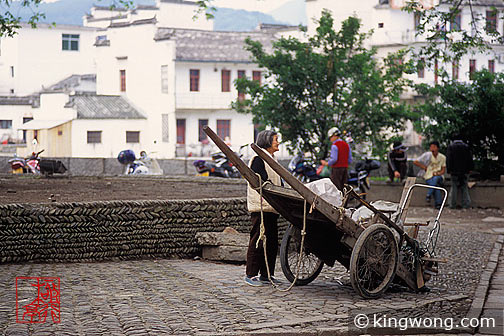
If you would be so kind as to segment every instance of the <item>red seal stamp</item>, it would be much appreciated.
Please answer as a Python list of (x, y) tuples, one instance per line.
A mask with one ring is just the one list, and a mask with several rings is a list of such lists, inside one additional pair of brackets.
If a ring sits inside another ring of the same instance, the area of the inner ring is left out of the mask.
[(60, 323), (60, 278), (54, 277), (16, 277), (16, 323), (44, 323), (49, 315), (54, 323)]

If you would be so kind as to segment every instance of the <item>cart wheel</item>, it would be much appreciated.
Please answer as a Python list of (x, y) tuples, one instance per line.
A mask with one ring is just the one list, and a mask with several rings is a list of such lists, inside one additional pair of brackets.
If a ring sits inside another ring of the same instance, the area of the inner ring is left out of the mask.
[(398, 246), (392, 231), (385, 224), (374, 224), (364, 230), (358, 238), (353, 248), (350, 261), (350, 277), (351, 283), (356, 292), (365, 298), (375, 298), (380, 296), (388, 287), (394, 278), (396, 272), (398, 261)]
[[(301, 230), (291, 225), (289, 225), (282, 239), (280, 250), (280, 259), (282, 271), (289, 282), (294, 281), (297, 269), (297, 265), (298, 261), (301, 242)], [(306, 244), (304, 248), (298, 279), (296, 281), (295, 285), (306, 285), (313, 281), (320, 273), (323, 267), (323, 262), (316, 256), (308, 250), (307, 251)]]

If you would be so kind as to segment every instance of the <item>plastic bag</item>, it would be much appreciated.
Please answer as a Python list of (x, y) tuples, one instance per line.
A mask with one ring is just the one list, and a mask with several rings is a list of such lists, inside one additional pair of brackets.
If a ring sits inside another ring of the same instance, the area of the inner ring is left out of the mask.
[(328, 166), (326, 165), (320, 165), (317, 169), (316, 173), (321, 177), (325, 178), (330, 177), (330, 170)]
[(313, 192), (334, 206), (339, 207), (342, 203), (342, 194), (336, 187), (329, 178), (322, 178), (324, 179), (317, 180), (306, 184), (306, 186)]

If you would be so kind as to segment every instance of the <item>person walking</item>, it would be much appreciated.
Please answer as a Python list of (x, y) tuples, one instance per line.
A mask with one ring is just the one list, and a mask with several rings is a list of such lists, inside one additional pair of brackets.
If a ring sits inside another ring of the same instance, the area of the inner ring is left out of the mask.
[(462, 141), (462, 137), (456, 134), (453, 138), (453, 142), (448, 146), (447, 153), (447, 171), (451, 177), (450, 204), (450, 209), (456, 209), (457, 203), (458, 192), (460, 189), (462, 196), (462, 208), (469, 208), (471, 204), (471, 201), (468, 188), (468, 175), (474, 166), (473, 158), (468, 145)]
[(401, 142), (397, 141), (393, 143), (393, 149), (389, 152), (387, 156), (388, 160), (388, 165), (389, 181), (393, 182), (396, 177), (399, 181), (403, 181), (405, 179), (407, 172), (407, 154), (406, 152), (407, 148)]
[[(421, 168), (419, 175), (423, 177), (428, 185), (440, 187), (444, 182), (443, 176), (446, 170), (446, 156), (439, 152), (439, 141), (432, 141), (429, 145), (430, 151), (424, 153), (416, 160), (412, 163)], [(442, 198), (441, 191), (437, 189), (429, 188), (426, 198), (427, 203), (430, 203), (433, 194), (434, 195), (435, 207), (436, 209), (440, 209), (442, 202)]]
[[(261, 210), (263, 214), (266, 241), (266, 251), (269, 270), (273, 283), (280, 283), (277, 279), (273, 277), (278, 249), (278, 227), (277, 222), (279, 215), (272, 206), (262, 199), (262, 202), (258, 190), (253, 189), (248, 183), (247, 194), (247, 207), (251, 215), (252, 226), (246, 260), (246, 275), (244, 280), (248, 285), (255, 286), (261, 286), (269, 282), (264, 253), (263, 241), (258, 242), (261, 232)], [(282, 185), (280, 176), (267, 164), (258, 156), (253, 156), (248, 164), (252, 170), (260, 176), (262, 183), (268, 181), (275, 185)], [(265, 130), (260, 132), (257, 136), (256, 145), (262, 149), (275, 160), (274, 153), (279, 150), (278, 136), (276, 132), (269, 130)]]
[(340, 137), (342, 133), (337, 127), (333, 127), (328, 132), (328, 136), (332, 144), (331, 148), (329, 161), (321, 160), (321, 164), (331, 167), (331, 171), (330, 178), (334, 185), (341, 191), (343, 191), (343, 187), (348, 181), (348, 167), (352, 160), (352, 154), (350, 146)]

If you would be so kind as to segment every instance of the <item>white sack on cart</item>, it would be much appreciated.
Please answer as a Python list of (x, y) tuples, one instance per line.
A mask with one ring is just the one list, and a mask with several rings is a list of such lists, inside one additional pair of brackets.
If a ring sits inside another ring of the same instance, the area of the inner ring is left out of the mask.
[[(392, 221), (395, 221), (395, 217), (399, 207), (399, 204), (393, 202), (381, 200), (377, 200), (370, 203), (375, 208), (380, 211), (391, 212), (395, 212), (391, 217)], [(357, 222), (367, 221), (372, 218), (373, 212), (365, 206), (360, 206), (352, 215), (352, 219)]]
[(307, 187), (314, 193), (332, 205), (339, 208), (342, 204), (342, 195), (341, 191), (336, 188), (336, 187), (329, 178), (322, 178), (324, 179), (317, 180), (306, 184), (306, 188)]

